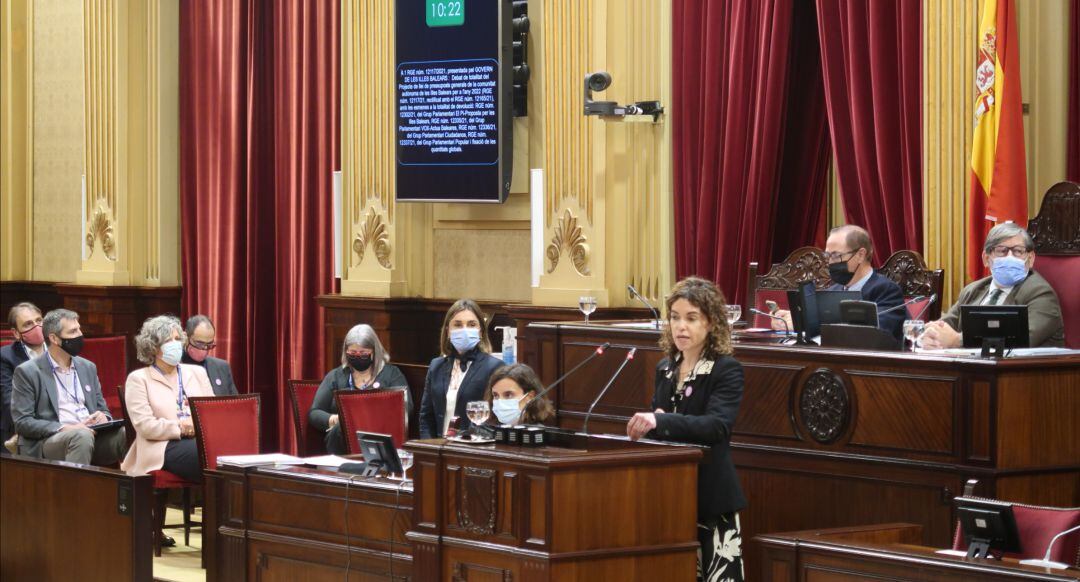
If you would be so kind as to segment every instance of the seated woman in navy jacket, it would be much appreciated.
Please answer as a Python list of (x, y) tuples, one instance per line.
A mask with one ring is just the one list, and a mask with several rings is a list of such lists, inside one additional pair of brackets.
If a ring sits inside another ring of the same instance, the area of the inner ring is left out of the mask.
[(732, 357), (731, 329), (725, 315), (726, 307), (722, 294), (711, 281), (692, 277), (677, 282), (666, 301), (668, 324), (661, 335), (660, 346), (668, 356), (657, 365), (652, 412), (635, 414), (628, 423), (627, 432), (631, 439), (645, 437), (712, 446), (707, 459), (699, 467), (697, 488), (699, 553), (698, 558), (699, 580), (744, 580), (741, 554), (741, 535), (737, 511), (747, 506), (730, 455), (730, 440), (743, 392), (743, 372), (741, 364)]
[(446, 315), (440, 334), (440, 347), (443, 355), (432, 360), (426, 377), (419, 418), (419, 430), (421, 438), (443, 437), (452, 417), (458, 417), (461, 429), (467, 428), (470, 424), (465, 413), (467, 402), (482, 400), (492, 372), (503, 364), (500, 360), (490, 355), (490, 346), (484, 313), (472, 299), (460, 299), (451, 306)]

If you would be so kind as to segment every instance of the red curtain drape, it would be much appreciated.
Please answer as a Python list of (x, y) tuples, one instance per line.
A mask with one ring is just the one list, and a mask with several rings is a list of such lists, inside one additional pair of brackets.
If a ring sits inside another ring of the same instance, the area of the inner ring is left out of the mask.
[(876, 263), (880, 264), (893, 252), (904, 249), (922, 250), (921, 120), (921, 3), (901, 0), (817, 0), (819, 32), (827, 109), (839, 183), (847, 221), (865, 227), (874, 241)]
[(293, 432), (284, 385), (287, 379), (322, 375), (321, 315), (314, 295), (333, 291), (332, 171), (339, 167), (339, 3), (329, 1), (191, 0), (181, 4), (180, 131), (183, 314), (206, 313), (217, 325), (218, 356), (229, 360), (240, 388), (263, 396), (263, 446), (268, 449), (293, 450)]
[[(697, 275), (716, 280), (730, 302), (740, 302), (745, 292), (748, 262), (768, 263), (772, 256), (778, 215), (785, 215), (784, 224), (800, 223), (809, 213), (820, 217), (828, 159), (828, 143), (819, 132), (815, 140), (813, 128), (825, 115), (819, 106), (816, 119), (791, 119), (803, 115), (813, 116), (813, 86), (800, 86), (813, 76), (806, 63), (794, 66), (795, 33), (803, 21), (795, 22), (795, 2), (676, 0), (673, 4), (673, 136), (676, 267), (678, 277)], [(776, 245), (783, 248), (813, 243), (814, 225), (799, 233), (785, 232)], [(791, 189), (780, 193), (782, 181)], [(790, 178), (783, 178), (789, 167), (793, 173)]]
[(1067, 128), (1067, 169), (1066, 176), (1069, 181), (1080, 182), (1080, 0), (1073, 0), (1071, 4), (1070, 27), (1069, 74), (1069, 98)]

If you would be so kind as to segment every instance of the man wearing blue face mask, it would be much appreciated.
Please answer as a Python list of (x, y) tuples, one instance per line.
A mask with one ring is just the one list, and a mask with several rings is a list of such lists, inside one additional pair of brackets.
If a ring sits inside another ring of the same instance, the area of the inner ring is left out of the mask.
[(482, 400), (492, 373), (504, 363), (491, 355), (484, 315), (479, 306), (471, 299), (461, 299), (454, 303), (447, 312), (441, 332), (440, 345), (443, 355), (432, 360), (426, 377), (419, 419), (419, 430), (421, 438), (433, 438), (445, 435), (451, 419), (455, 416), (459, 418), (459, 428), (466, 428), (470, 425), (465, 413), (467, 403)]
[(1010, 221), (993, 227), (987, 236), (982, 257), (985, 266), (990, 268), (991, 276), (976, 281), (965, 287), (946, 315), (940, 320), (928, 323), (922, 339), (923, 348), (938, 349), (958, 347), (963, 344), (959, 305), (1027, 305), (1031, 347), (1064, 347), (1064, 326), (1058, 298), (1050, 284), (1032, 268), (1035, 257), (1033, 240), (1025, 229)]

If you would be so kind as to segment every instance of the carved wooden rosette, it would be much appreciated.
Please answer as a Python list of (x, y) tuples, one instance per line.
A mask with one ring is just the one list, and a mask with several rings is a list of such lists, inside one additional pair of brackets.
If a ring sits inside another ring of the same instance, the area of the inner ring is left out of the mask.
[(803, 247), (791, 253), (782, 263), (776, 264), (764, 275), (758, 277), (757, 282), (758, 289), (767, 289), (784, 290), (796, 288), (802, 281), (813, 280), (816, 288), (821, 289), (831, 285), (828, 273), (828, 263), (823, 251), (814, 247)]
[(581, 227), (577, 223), (577, 218), (566, 208), (555, 228), (551, 243), (547, 246), (546, 255), (549, 262), (547, 273), (554, 272), (563, 254), (568, 254), (577, 273), (583, 276), (590, 275), (589, 261), (590, 249)]
[(353, 252), (357, 255), (356, 266), (363, 262), (366, 249), (370, 244), (379, 264), (386, 269), (392, 268), (391, 261), (391, 249), (388, 230), (382, 219), (381, 215), (372, 207), (366, 217), (355, 237), (352, 244)]
[(921, 295), (928, 296), (935, 292), (934, 285), (931, 276), (931, 272), (927, 270), (925, 263), (920, 255), (914, 251), (902, 250), (894, 253), (879, 270), (886, 276), (898, 284), (905, 295), (910, 296)]
[(88, 257), (93, 256), (96, 244), (99, 240), (104, 256), (111, 261), (116, 261), (115, 235), (114, 222), (110, 217), (109, 212), (103, 204), (98, 204), (88, 224), (85, 242), (88, 248)]
[(804, 382), (798, 398), (798, 404), (802, 431), (818, 443), (828, 444), (833, 442), (844, 433), (848, 426), (851, 415), (851, 399), (849, 390), (843, 380), (834, 371), (824, 368), (820, 368), (811, 374)]

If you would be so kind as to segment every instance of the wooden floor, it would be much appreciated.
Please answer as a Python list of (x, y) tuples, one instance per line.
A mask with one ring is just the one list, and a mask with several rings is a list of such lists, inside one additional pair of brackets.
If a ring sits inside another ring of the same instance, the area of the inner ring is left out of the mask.
[[(204, 582), (206, 573), (201, 567), (201, 556), (202, 534), (199, 528), (192, 529), (190, 539), (190, 547), (183, 544), (183, 529), (168, 529), (164, 532), (177, 540), (177, 545), (171, 548), (164, 548), (160, 558), (155, 558), (153, 562), (153, 572), (155, 580), (166, 582)], [(182, 515), (179, 509), (170, 508), (166, 515), (166, 523), (182, 523)], [(201, 508), (198, 508), (193, 516), (196, 521), (201, 521)]]

